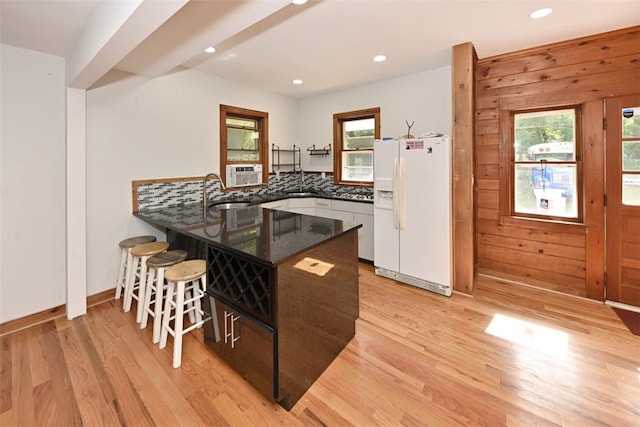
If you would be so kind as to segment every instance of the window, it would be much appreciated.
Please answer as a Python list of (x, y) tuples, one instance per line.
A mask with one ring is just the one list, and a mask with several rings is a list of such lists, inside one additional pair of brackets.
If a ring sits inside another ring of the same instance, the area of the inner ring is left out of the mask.
[(380, 107), (335, 114), (333, 119), (334, 135), (334, 183), (339, 184), (345, 184), (369, 186), (373, 186), (373, 145), (374, 139), (380, 138)]
[(513, 112), (511, 116), (512, 141), (511, 193), (511, 215), (578, 222), (582, 220), (581, 193), (582, 171), (581, 167), (580, 120), (580, 107), (549, 109), (535, 111)]
[(226, 170), (228, 165), (238, 164), (249, 165), (262, 165), (262, 183), (268, 183), (268, 113), (224, 105), (220, 105), (220, 151), (221, 175), (224, 181), (228, 183)]
[(622, 112), (622, 193), (622, 203), (625, 205), (636, 206), (640, 206), (640, 106), (633, 108), (625, 108)]

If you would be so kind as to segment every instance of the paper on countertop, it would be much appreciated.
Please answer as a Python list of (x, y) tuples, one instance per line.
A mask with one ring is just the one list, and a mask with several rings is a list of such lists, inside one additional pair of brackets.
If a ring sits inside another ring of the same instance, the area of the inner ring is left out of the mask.
[(296, 263), (294, 267), (310, 273), (315, 274), (322, 277), (326, 275), (334, 266), (334, 264), (327, 263), (310, 257), (306, 257), (297, 263)]

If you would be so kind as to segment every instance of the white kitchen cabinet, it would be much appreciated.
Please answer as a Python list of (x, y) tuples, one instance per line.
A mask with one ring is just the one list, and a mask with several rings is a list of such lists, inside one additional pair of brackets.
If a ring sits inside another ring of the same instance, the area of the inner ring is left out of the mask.
[(280, 199), (282, 200), (278, 200), (270, 202), (262, 203), (260, 206), (263, 208), (265, 208), (277, 210), (287, 210), (289, 207), (289, 199)]
[(288, 198), (289, 204), (287, 211), (291, 212), (309, 215), (316, 215), (315, 202), (315, 198)]
[(354, 213), (354, 223), (362, 223), (362, 227), (358, 233), (358, 237), (359, 257), (370, 261), (374, 261), (374, 218), (373, 214)]
[(327, 218), (337, 219), (354, 223), (361, 223), (363, 227), (358, 230), (359, 258), (367, 260), (373, 261), (374, 244), (373, 205), (374, 204), (341, 200), (318, 198), (305, 198), (294, 197), (261, 204), (261, 207)]
[(362, 224), (362, 228), (358, 229), (359, 257), (366, 260), (373, 261), (374, 236), (373, 217), (373, 204), (340, 200), (316, 199), (315, 207), (317, 216), (325, 217)]
[(315, 215), (320, 217), (331, 218), (331, 200), (327, 199), (315, 198)]

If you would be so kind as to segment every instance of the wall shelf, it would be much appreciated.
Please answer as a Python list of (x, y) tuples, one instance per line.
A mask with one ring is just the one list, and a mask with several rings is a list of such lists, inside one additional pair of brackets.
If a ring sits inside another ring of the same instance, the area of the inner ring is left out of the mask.
[(301, 147), (294, 145), (292, 149), (283, 149), (275, 144), (272, 144), (272, 172), (275, 173), (283, 168), (288, 169), (294, 172), (301, 170)]
[(322, 148), (317, 148), (316, 149), (315, 144), (310, 147), (307, 148), (307, 150), (311, 156), (327, 156), (330, 154), (331, 148), (331, 143), (326, 146)]

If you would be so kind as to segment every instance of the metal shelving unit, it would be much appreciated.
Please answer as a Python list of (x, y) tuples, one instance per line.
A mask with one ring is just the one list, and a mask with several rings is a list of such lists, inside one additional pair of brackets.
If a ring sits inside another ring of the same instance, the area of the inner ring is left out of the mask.
[(283, 149), (275, 144), (272, 144), (272, 172), (275, 173), (284, 168), (291, 168), (291, 171), (296, 172), (301, 170), (301, 148), (294, 144), (292, 149)]

